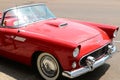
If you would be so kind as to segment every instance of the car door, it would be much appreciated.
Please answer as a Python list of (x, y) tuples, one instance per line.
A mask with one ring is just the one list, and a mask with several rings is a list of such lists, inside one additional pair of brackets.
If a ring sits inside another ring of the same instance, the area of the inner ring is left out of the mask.
[(0, 54), (4, 56), (10, 57), (14, 57), (15, 54), (14, 51), (15, 50), (17, 49), (14, 38), (15, 38), (15, 34), (17, 33), (17, 29), (13, 29), (5, 28), (0, 27)]
[(11, 9), (3, 13), (3, 16), (1, 21), (0, 32), (0, 55), (4, 56), (17, 61), (24, 63), (29, 65), (31, 63), (31, 59), (32, 55), (36, 50), (38, 48), (37, 43), (38, 45), (37, 41), (34, 45), (33, 41), (34, 42), (36, 41), (31, 37), (30, 33), (29, 36), (26, 30), (25, 30), (27, 25), (23, 25), (27, 23), (27, 21), (23, 19), (27, 19), (26, 18), (21, 16), (21, 12), (20, 12), (18, 17), (18, 14), (19, 10), (17, 10)]
[(0, 55), (1, 55), (10, 59), (20, 62), (27, 64), (31, 64), (28, 62), (30, 62), (30, 58), (34, 50), (34, 47), (36, 46), (31, 45), (33, 44), (28, 41), (27, 42), (27, 38), (21, 36), (19, 32), (18, 32), (19, 30), (18, 29), (4, 28), (0, 28)]
[(19, 29), (19, 24), (17, 15), (15, 14), (15, 10), (11, 9), (12, 10), (9, 10), (3, 13), (3, 17), (1, 19), (0, 34), (0, 55), (7, 57), (11, 59), (18, 60), (18, 61), (23, 60), (24, 60), (23, 57), (20, 56), (23, 56), (24, 53), (23, 52), (25, 49), (25, 47), (24, 47), (26, 42), (25, 41), (26, 39), (20, 36)]

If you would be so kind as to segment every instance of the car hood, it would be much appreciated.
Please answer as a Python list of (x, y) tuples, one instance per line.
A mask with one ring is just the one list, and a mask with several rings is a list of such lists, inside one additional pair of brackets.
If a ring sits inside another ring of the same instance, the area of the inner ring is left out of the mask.
[(43, 35), (43, 36), (48, 37), (55, 40), (64, 41), (68, 42), (77, 43), (77, 44), (81, 42), (85, 41), (94, 37), (100, 34), (99, 30), (96, 28), (95, 28), (85, 25), (75, 22), (65, 19), (61, 18), (63, 19), (59, 18), (61, 19), (52, 19), (38, 22), (32, 23), (34, 24), (29, 24), (28, 26), (23, 29), (32, 33)]

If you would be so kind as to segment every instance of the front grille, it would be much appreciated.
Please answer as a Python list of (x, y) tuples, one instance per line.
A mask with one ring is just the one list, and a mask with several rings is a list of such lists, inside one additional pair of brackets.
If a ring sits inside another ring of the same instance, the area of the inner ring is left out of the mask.
[(96, 60), (98, 59), (103, 55), (107, 54), (108, 49), (108, 45), (107, 45), (103, 47), (98, 50), (97, 50), (94, 52), (88, 55), (87, 55), (81, 59), (80, 64), (80, 65), (85, 66), (87, 65), (86, 62), (87, 57), (90, 56), (94, 57)]

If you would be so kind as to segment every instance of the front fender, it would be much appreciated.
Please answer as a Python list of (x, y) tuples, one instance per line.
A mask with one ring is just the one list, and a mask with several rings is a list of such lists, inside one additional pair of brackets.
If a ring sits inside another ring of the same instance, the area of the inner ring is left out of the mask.
[(96, 23), (90, 22), (85, 22), (77, 20), (70, 20), (84, 25), (86, 25), (91, 27), (95, 27), (100, 29), (104, 31), (108, 34), (109, 38), (112, 39), (114, 37), (113, 34), (116, 29), (118, 32), (119, 28), (120, 27), (114, 26), (103, 24)]
[(110, 39), (111, 38), (112, 39), (114, 37), (113, 34), (116, 29), (118, 32), (119, 28), (120, 27), (114, 26), (112, 26), (103, 24), (91, 23), (87, 23), (86, 21), (85, 25), (88, 25), (100, 28), (101, 29), (107, 33)]

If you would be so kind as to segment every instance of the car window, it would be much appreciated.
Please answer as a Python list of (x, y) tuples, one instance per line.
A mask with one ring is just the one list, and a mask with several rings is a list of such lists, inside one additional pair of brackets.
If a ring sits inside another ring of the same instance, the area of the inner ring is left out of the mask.
[(34, 5), (22, 7), (20, 7), (8, 10), (5, 14), (3, 23), (5, 27), (6, 26), (15, 27), (15, 28), (23, 26), (28, 24), (32, 24), (31, 23), (43, 20), (55, 18), (55, 17), (52, 13), (47, 7), (48, 6), (42, 5), (38, 4), (40, 5)]
[(4, 19), (4, 26), (15, 26), (15, 22), (18, 20), (16, 15), (15, 15), (13, 11), (9, 11), (5, 14)]

